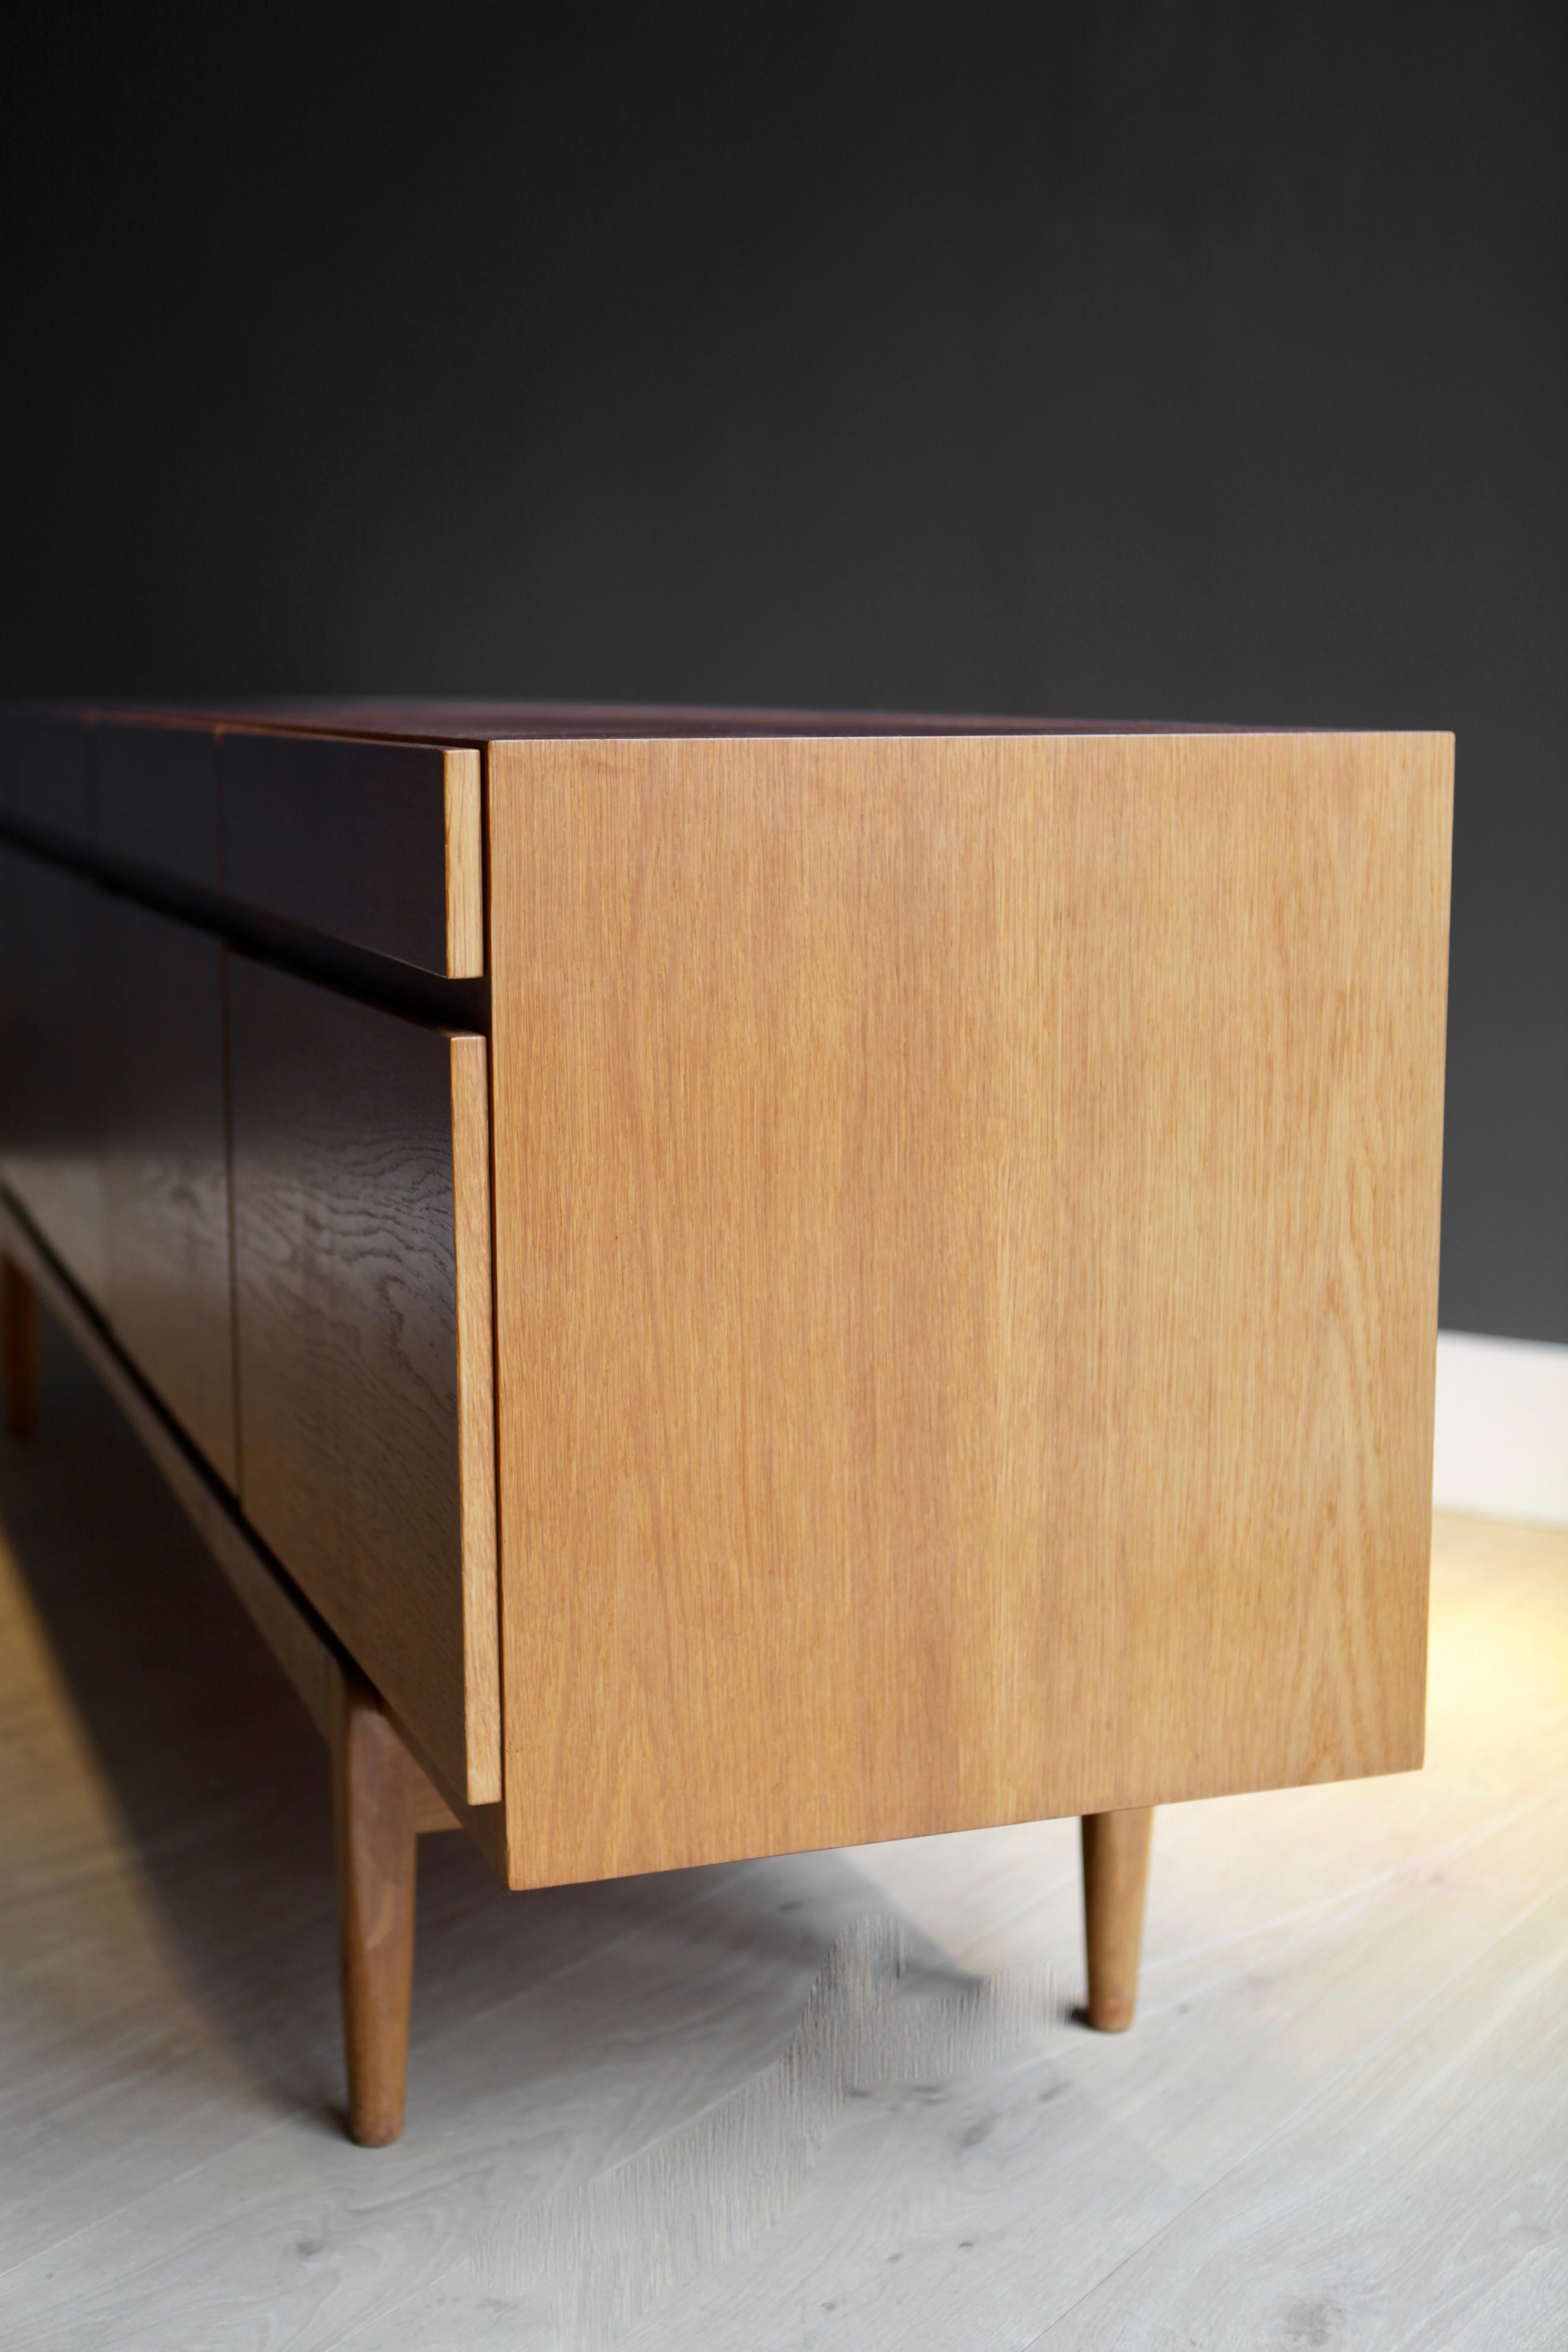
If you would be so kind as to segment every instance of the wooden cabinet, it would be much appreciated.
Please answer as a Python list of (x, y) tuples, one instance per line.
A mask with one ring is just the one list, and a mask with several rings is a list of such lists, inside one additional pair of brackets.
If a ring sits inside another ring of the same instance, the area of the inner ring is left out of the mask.
[[(47, 714), (12, 729), (8, 823), (76, 865), (12, 846), (4, 1178), (279, 1561), (395, 1711), (452, 1803), (504, 1807), (506, 1874), (522, 1885), (1404, 1767), (1420, 1755), (1451, 751), (1446, 738), (745, 720), (326, 707), (290, 713)], [(286, 966), (312, 937), (346, 944), (359, 996)], [(410, 966), (450, 1024), (411, 1019)]]
[[(177, 715), (34, 713), (10, 727), (0, 821), (0, 1227), (112, 1367), (164, 1450), (191, 1507), (286, 1656), (339, 1747), (340, 1812), (380, 1824), (385, 1885), (345, 1831), (357, 1936), (388, 1885), (411, 1900), (410, 1824), (455, 1814), (516, 1888), (1079, 1812), (1100, 1820), (1184, 1799), (1413, 1768), (1422, 1758), (1452, 761), (1448, 737), (347, 704)], [(1126, 2022), (1145, 1832), (1129, 1819), (1089, 1840), (1102, 2017)], [(439, 1791), (398, 1780), (406, 1748)], [(19, 1308), (5, 1360), (26, 1358)]]
[(1411, 1768), (1422, 1755), (1443, 1059), (1450, 747), (1431, 736), (1037, 734), (882, 740), (522, 740), (491, 746), (489, 772), (503, 1642), (512, 1874), (537, 1883)]
[(485, 1039), (447, 1034), (234, 955), (228, 961), (241, 1486), (244, 1511), (414, 1733), (447, 1783), (475, 1804), (500, 1798)]
[(222, 944), (216, 938), (106, 891), (99, 907), (103, 1190), (107, 1244), (106, 1306), (110, 1322), (142, 1373), (228, 1487), (238, 1486), (234, 1380), (231, 1229), (227, 1160)]

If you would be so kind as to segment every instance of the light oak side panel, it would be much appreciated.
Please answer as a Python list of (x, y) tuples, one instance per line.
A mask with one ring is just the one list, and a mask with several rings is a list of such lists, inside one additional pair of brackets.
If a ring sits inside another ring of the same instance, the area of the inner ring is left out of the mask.
[(448, 975), (460, 978), (482, 975), (484, 969), (483, 827), (480, 753), (474, 747), (444, 751), (444, 838)]
[(503, 1673), (510, 1877), (529, 1885), (1413, 1767), (1422, 1752), (1451, 764), (1447, 737), (1272, 737), (492, 745), (489, 792)]
[[(484, 1382), (474, 1375), (473, 1297), (488, 1287), (488, 1269), (458, 1265), (489, 1207), (458, 1196), (484, 1169), (471, 1129), (484, 1105), (467, 1044), (234, 954), (227, 959), (242, 1508), (414, 1737), (443, 1786), (479, 1806), (500, 1799), (500, 1750), (493, 1636), (468, 1639), (468, 1581), (483, 1548), (475, 1525), (489, 1496), (471, 1465), (494, 1427), (464, 1437), (463, 1415), (482, 1408)], [(454, 1094), (467, 1104), (463, 1166), (455, 1160)], [(459, 1299), (469, 1353), (460, 1367)]]

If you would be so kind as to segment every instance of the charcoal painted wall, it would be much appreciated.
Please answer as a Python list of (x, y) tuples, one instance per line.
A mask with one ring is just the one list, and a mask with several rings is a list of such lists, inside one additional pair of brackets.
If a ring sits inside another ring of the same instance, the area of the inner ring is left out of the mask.
[(3, 692), (136, 696), (327, 689), (737, 700), (1453, 727), (1459, 742), (1442, 1314), (1452, 1328), (1568, 1340), (1568, 314), (1564, 276), (1568, 16), (1548, 5), (973, 5), (617, 11), (448, 10), (222, 10), (14, 11), (5, 87)]

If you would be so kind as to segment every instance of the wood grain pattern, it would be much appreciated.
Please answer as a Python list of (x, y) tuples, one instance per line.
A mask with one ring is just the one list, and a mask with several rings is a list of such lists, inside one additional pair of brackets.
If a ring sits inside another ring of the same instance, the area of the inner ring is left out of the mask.
[(505, 1882), (506, 1871), (504, 1810), (499, 1798), (473, 1803), (444, 1772), (423, 1740), (383, 1697), (383, 1706), (422, 1776), (425, 1792), (416, 1793), (416, 1827), (420, 1832), (459, 1827), (485, 1859), (497, 1877)]
[(228, 966), (242, 1507), (416, 1738), (444, 1783), (479, 1806), (500, 1797), (500, 1739), (493, 1638), (465, 1622), (465, 1580), (494, 1540), (473, 1524), (489, 1498), (473, 1464), (490, 1430), (465, 1444), (461, 1420), (483, 1402), (459, 1376), (458, 1305), (489, 1279), (458, 1259), (489, 1215), (468, 1197), (477, 1174), (468, 1141), (459, 1213), (454, 1164), (454, 1088), (464, 1088), (483, 1040), (461, 1041), (232, 955)]
[(234, 897), (266, 912), (440, 975), (468, 978), (483, 971), (483, 857), (479, 757), (477, 749), (225, 730), (219, 741), (225, 887)]
[(100, 1076), (100, 1042), (97, 968), (97, 891), (91, 884), (47, 860), (0, 845), (0, 952), (5, 963), (0, 1041), (0, 1172), (34, 1215), (44, 1234), (89, 1296), (101, 1303), (106, 1276)]
[(216, 731), (198, 726), (99, 724), (90, 730), (95, 836), (101, 848), (158, 872), (214, 891), (221, 886), (222, 867)]
[(450, 976), (479, 976), (485, 969), (484, 919), (483, 824), (481, 757), (478, 748), (447, 748), (443, 752), (445, 813), (444, 856), (447, 956), (446, 969)]
[(1136, 2011), (1152, 1820), (1151, 1808), (1085, 1816), (1080, 1824), (1088, 1990), (1086, 2019), (1098, 2032), (1119, 2032), (1131, 2028)]
[(1329, 735), (494, 744), (489, 762), (503, 1661), (510, 1878), (519, 1885), (1409, 1768), (1421, 1760), (1451, 773), (1449, 738)]
[(100, 959), (102, 986), (104, 1187), (107, 1240), (106, 1309), (111, 1325), (140, 1370), (231, 1490), (238, 1487), (235, 1395), (231, 1229), (226, 1126), (222, 948), (218, 940), (124, 899), (104, 894), (100, 908)]
[(363, 2147), (384, 2147), (399, 2137), (404, 2121), (416, 1921), (416, 1850), (413, 1766), (374, 1692), (352, 1668), (339, 1679), (331, 1733), (342, 1991), (350, 2137)]
[(408, 1761), (414, 1779), (413, 1813), (416, 1833), (420, 1835), (457, 1831), (463, 1827), (462, 1822), (437, 1790), (410, 1752)]

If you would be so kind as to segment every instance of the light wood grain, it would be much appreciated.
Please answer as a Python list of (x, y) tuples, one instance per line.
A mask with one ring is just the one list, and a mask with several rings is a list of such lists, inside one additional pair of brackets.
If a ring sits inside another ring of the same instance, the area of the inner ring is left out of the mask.
[(447, 970), (449, 976), (478, 976), (485, 970), (482, 782), (480, 751), (473, 747), (443, 750), (444, 839), (447, 952)]
[(339, 1680), (330, 1738), (340, 1920), (340, 1952), (350, 2136), (363, 2147), (384, 2147), (400, 2137), (404, 2121), (415, 1943), (416, 1844), (413, 1769), (405, 1750), (369, 1685), (351, 1668)]
[(1085, 1816), (1080, 1825), (1088, 1990), (1087, 2021), (1097, 2030), (1116, 2033), (1131, 2027), (1136, 2010), (1152, 1819), (1150, 1808)]
[(494, 744), (489, 765), (503, 1652), (511, 1877), (521, 1885), (1410, 1767), (1421, 1757), (1451, 773), (1448, 738), (1323, 736)]
[[(482, 1114), (482, 1040), (461, 1041), (235, 956), (228, 962), (242, 1508), (413, 1734), (443, 1786), (479, 1806), (500, 1797), (493, 1584), (485, 1591), (489, 1493), (482, 1459), (493, 1438), (490, 1419), (465, 1439), (460, 1422), (485, 1410), (480, 1302), (489, 1288), (488, 1266), (466, 1262), (488, 1226), (488, 1205), (468, 1196), (485, 1172), (474, 1129)], [(454, 1160), (454, 1091), (464, 1105), (462, 1164)], [(465, 1608), (470, 1583), (481, 1622), (470, 1627)], [(468, 1348), (459, 1369), (458, 1297)]]
[(457, 1814), (439, 1794), (410, 1753), (409, 1760), (413, 1770), (413, 1812), (416, 1833), (421, 1835), (456, 1831), (464, 1827)]
[(238, 1486), (234, 1375), (233, 1279), (226, 1092), (222, 946), (216, 938), (107, 893), (100, 905), (104, 1200), (107, 1244), (106, 1307), (110, 1321), (137, 1367), (231, 1490)]

